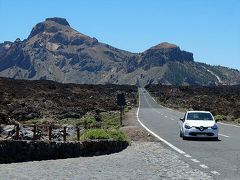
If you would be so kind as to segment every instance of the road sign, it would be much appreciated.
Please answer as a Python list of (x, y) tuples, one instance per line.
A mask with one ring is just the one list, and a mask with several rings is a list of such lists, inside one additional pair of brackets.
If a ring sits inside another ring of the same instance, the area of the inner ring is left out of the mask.
[(117, 105), (120, 106), (125, 106), (126, 101), (125, 103), (125, 97), (124, 93), (120, 93), (118, 94), (117, 95)]

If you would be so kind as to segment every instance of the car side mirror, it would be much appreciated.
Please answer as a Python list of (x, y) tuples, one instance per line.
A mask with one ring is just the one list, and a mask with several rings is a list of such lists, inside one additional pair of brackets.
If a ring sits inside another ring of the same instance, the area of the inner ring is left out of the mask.
[(184, 118), (180, 118), (181, 121), (184, 122)]
[(216, 124), (219, 120), (217, 119), (215, 119)]

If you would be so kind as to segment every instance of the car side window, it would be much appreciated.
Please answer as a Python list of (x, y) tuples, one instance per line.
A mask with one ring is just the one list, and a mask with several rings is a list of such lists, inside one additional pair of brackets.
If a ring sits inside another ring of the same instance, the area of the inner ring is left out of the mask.
[(185, 121), (186, 119), (186, 117), (187, 113), (185, 113), (184, 118)]

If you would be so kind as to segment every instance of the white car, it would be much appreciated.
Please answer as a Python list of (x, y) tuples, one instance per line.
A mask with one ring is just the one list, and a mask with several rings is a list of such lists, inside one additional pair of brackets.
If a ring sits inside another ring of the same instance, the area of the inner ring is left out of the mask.
[(213, 116), (210, 112), (206, 111), (187, 111), (184, 116), (184, 118), (181, 118), (180, 125), (180, 137), (184, 138), (182, 139), (198, 137), (200, 138), (204, 137), (205, 138), (211, 138), (215, 140), (218, 140), (218, 136), (219, 128)]

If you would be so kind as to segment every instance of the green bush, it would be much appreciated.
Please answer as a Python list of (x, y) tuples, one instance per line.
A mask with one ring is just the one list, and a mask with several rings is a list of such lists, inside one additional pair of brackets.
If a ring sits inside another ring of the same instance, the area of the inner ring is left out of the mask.
[(226, 120), (226, 117), (222, 115), (217, 115), (213, 118), (216, 118), (214, 119), (218, 121), (222, 121)]
[(126, 134), (121, 131), (115, 130), (111, 130), (113, 131), (109, 131), (110, 137), (115, 140), (120, 140), (118, 141), (122, 140), (120, 141), (128, 140), (128, 138)]
[(124, 110), (125, 112), (129, 112), (132, 108), (131, 106), (125, 106)]
[(99, 139), (105, 139), (122, 140), (128, 140), (128, 137), (122, 132), (117, 130), (113, 130), (97, 129), (90, 129), (88, 130), (81, 135), (80, 140), (82, 141), (86, 140)]
[(239, 124), (240, 122), (240, 118), (239, 118), (234, 121)]
[(120, 117), (119, 113), (107, 112), (103, 112), (102, 114), (101, 112), (102, 122), (102, 128), (107, 129), (119, 129), (120, 125)]
[(96, 126), (96, 121), (93, 115), (91, 114), (86, 114), (86, 115), (81, 118), (81, 119), (76, 122), (76, 125), (79, 126), (87, 126), (87, 128), (92, 128)]

